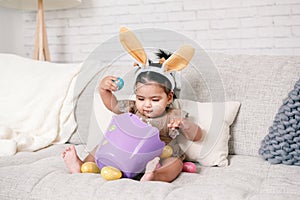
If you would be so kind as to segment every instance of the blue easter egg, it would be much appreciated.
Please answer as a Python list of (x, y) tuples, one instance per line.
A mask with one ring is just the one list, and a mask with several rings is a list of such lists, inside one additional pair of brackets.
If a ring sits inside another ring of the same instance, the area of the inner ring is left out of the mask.
[(117, 85), (118, 86), (118, 90), (121, 90), (123, 88), (124, 84), (124, 80), (122, 78), (118, 77), (116, 81), (114, 81)]

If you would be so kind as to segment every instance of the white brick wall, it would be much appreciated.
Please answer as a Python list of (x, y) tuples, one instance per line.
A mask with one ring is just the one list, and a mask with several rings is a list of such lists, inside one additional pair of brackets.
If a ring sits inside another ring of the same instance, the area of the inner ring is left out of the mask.
[[(276, 55), (280, 54), (295, 55), (300, 55), (300, 0), (125, 0), (108, 1), (104, 0), (82, 0), (82, 4), (79, 7), (66, 10), (46, 11), (45, 15), (51, 58), (55, 62), (72, 62), (83, 61), (94, 48), (110, 37), (118, 33), (119, 27), (124, 25), (132, 29), (150, 27), (171, 29), (179, 32), (198, 42), (205, 50), (237, 54), (241, 53), (252, 54), (271, 54)], [(33, 50), (35, 23), (35, 12), (24, 12), (24, 36), (26, 55), (32, 58)]]

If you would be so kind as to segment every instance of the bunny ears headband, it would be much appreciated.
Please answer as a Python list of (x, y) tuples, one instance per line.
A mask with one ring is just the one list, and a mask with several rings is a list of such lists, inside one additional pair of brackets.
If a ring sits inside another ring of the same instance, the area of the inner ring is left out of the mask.
[(152, 71), (160, 74), (166, 77), (170, 81), (172, 86), (172, 91), (175, 87), (175, 83), (174, 79), (171, 74), (171, 72), (181, 71), (183, 69), (188, 65), (194, 54), (194, 48), (189, 45), (183, 45), (176, 51), (166, 60), (162, 64), (161, 68), (153, 67), (149, 65), (148, 59), (143, 47), (139, 41), (136, 37), (133, 32), (128, 29), (124, 27), (121, 27), (119, 35), (120, 41), (126, 51), (138, 62), (141, 67), (137, 75), (143, 72), (148, 71)]

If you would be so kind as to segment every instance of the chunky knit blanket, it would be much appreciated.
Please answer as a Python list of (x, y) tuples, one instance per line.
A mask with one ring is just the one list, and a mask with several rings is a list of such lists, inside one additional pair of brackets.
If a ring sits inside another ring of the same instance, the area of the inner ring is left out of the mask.
[(269, 133), (265, 137), (262, 142), (261, 146), (259, 150), (259, 154), (268, 161), (273, 164), (278, 164), (280, 163), (290, 165), (295, 165), (300, 166), (300, 78), (296, 83), (293, 90), (289, 92), (288, 97), (283, 100), (283, 104), (280, 108), (274, 119), (273, 124), (269, 129)]

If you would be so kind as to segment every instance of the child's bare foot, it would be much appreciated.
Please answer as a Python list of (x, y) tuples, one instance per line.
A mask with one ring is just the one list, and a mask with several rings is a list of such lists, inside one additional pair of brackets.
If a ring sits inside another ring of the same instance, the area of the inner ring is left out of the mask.
[(140, 180), (141, 181), (150, 181), (154, 179), (154, 170), (160, 167), (160, 162), (159, 164), (160, 159), (159, 157), (155, 157), (155, 158), (147, 163), (145, 173)]
[(65, 164), (71, 173), (81, 173), (81, 166), (83, 163), (79, 158), (77, 155), (77, 153), (75, 148), (72, 144), (72, 146), (66, 148), (62, 153), (62, 157), (64, 160)]

